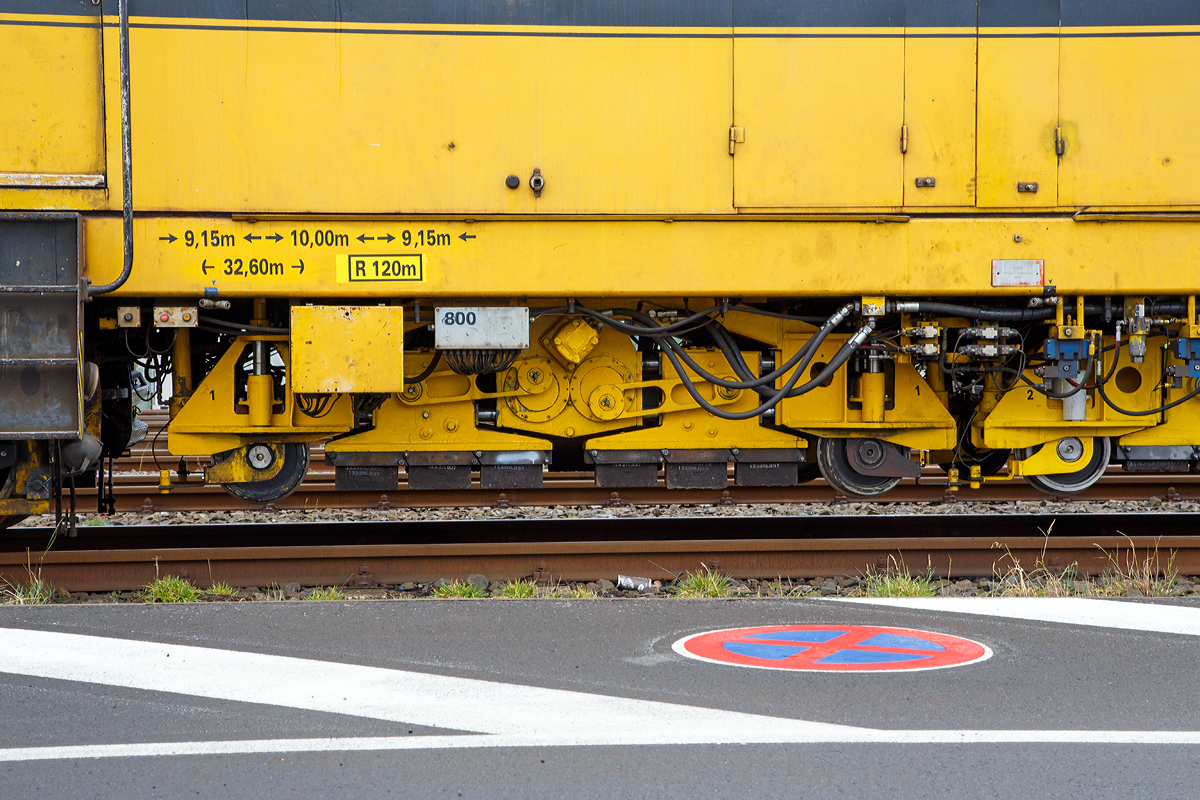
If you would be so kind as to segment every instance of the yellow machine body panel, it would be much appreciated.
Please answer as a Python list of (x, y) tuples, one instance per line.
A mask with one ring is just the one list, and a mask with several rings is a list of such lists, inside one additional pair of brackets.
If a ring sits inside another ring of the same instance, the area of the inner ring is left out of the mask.
[(1065, 36), (1061, 43), (1061, 115), (1064, 140), (1064, 155), (1060, 165), (1060, 205), (1159, 206), (1200, 205), (1200, 102), (1200, 25), (1187, 30), (1143, 31), (1144, 35), (1120, 39), (1098, 35)]
[(402, 392), (404, 388), (403, 357), (403, 308), (390, 306), (297, 306), (291, 308), (290, 344), (293, 355), (292, 391), (299, 393)]
[(103, 184), (105, 164), (104, 114), (100, 17), (99, 6), (77, 3), (70, 16), (0, 14), (0, 52), (3, 56), (5, 78), (0, 84), (0, 187), (76, 188)]
[(886, 30), (855, 30), (827, 38), (803, 35), (814, 31), (786, 31), (777, 39), (759, 33), (736, 40), (734, 62), (734, 124), (745, 129), (745, 143), (735, 145), (735, 204), (740, 208), (882, 206), (900, 206), (903, 196), (901, 183), (904, 169), (899, 139), (904, 102), (904, 41), (902, 36), (878, 36)]
[[(972, 217), (946, 216), (896, 222), (739, 219), (735, 221), (537, 220), (247, 221), (212, 218), (152, 218), (135, 220), (135, 266), (121, 294), (149, 296), (193, 295), (317, 298), (324, 296), (380, 297), (755, 296), (843, 296), (849, 292), (902, 295), (1041, 296), (1051, 285), (1061, 294), (1191, 293), (1197, 284), (1195, 254), (1200, 252), (1200, 225), (1168, 221), (1080, 222), (1070, 218)], [(93, 282), (115, 280), (121, 269), (121, 220), (92, 218), (87, 225), (87, 253)], [(406, 273), (350, 283), (340, 281), (338, 264), (346, 265), (346, 250), (380, 259), (399, 254), (421, 255), (421, 281)], [(1030, 286), (993, 286), (992, 261), (998, 259), (1036, 259), (1045, 262), (1044, 282)], [(314, 246), (316, 229), (336, 242), (330, 246)], [(205, 245), (200, 232), (217, 233), (218, 246)], [(251, 262), (271, 266), (252, 275)], [(307, 231), (309, 246), (296, 244)]]
[(902, 135), (904, 153), (903, 204), (912, 208), (929, 207), (971, 206), (975, 205), (976, 175), (976, 39), (974, 27), (966, 28), (910, 28), (905, 39), (904, 66), (904, 125)]
[(1047, 208), (1057, 206), (1058, 163), (1054, 137), (1058, 119), (1058, 42), (1056, 29), (1037, 29), (1031, 32), (1042, 36), (1018, 36), (1013, 30), (980, 28), (978, 86), (978, 187), (976, 197), (978, 207)]
[[(171, 211), (225, 210), (302, 213), (392, 213), (399, 210), (439, 213), (706, 213), (728, 211), (733, 171), (724, 147), (730, 107), (731, 39), (706, 28), (703, 36), (659, 38), (654, 30), (597, 32), (595, 37), (579, 38), (568, 29), (459, 30), (448, 26), (351, 25), (335, 34), (326, 26), (291, 24), (292, 30), (196, 29), (182, 21), (134, 31), (130, 39), (136, 83), (134, 137), (139, 144), (135, 180), (140, 204)], [(527, 185), (536, 167), (546, 183), (539, 196)], [(187, 98), (187, 114), (178, 113), (180, 97)], [(505, 185), (509, 174), (520, 180), (514, 189)]]

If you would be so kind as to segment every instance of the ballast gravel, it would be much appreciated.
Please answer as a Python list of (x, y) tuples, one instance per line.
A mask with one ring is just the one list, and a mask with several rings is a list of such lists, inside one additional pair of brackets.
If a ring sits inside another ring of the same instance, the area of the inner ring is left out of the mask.
[[(622, 505), (618, 507), (600, 505), (434, 508), (263, 510), (197, 512), (131, 512), (102, 516), (92, 513), (79, 513), (81, 525), (173, 525), (243, 523), (522, 519), (570, 519), (639, 517), (814, 516), (865, 515), (907, 516), (926, 515), (1095, 514), (1140, 513), (1200, 513), (1200, 502), (1183, 500), (1173, 501), (1151, 498), (1143, 501), (1086, 500), (1066, 501), (1045, 500), (1009, 502), (898, 503), (867, 503), (863, 502), (721, 505)], [(48, 527), (54, 525), (53, 516), (33, 516), (12, 527)]]

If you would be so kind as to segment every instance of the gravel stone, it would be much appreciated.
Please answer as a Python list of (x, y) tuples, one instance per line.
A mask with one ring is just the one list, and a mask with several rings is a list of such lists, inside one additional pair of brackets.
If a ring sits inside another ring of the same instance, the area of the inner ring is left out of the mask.
[(478, 574), (472, 574), (467, 577), (467, 582), (480, 591), (486, 593), (490, 588), (488, 580), (484, 575)]

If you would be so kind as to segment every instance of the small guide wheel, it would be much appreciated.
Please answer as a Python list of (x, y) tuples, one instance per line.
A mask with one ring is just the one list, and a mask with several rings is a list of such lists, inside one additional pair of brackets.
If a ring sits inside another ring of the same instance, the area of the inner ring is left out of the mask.
[[(305, 443), (285, 443), (283, 447), (283, 465), (279, 473), (272, 478), (262, 481), (222, 484), (223, 488), (231, 496), (250, 503), (262, 503), (275, 502), (288, 496), (295, 490), (305, 477), (309, 464), (310, 456), (309, 445)], [(252, 466), (261, 469), (269, 468), (273, 463), (269, 448), (258, 448), (251, 446), (246, 452)]]
[[(821, 474), (830, 485), (843, 494), (861, 497), (877, 497), (894, 488), (900, 481), (900, 477), (867, 475), (858, 472), (852, 467), (847, 451), (848, 440), (844, 438), (820, 438), (817, 443), (817, 464)], [(860, 443), (874, 443), (881, 448), (901, 449), (896, 445), (878, 440), (854, 440)], [(906, 459), (908, 451), (902, 451)]]
[[(1106, 437), (1098, 437), (1093, 440), (1093, 451), (1091, 459), (1077, 471), (1069, 473), (1033, 476), (1025, 476), (1026, 481), (1032, 486), (1042, 492), (1053, 495), (1071, 494), (1085, 490), (1097, 482), (1103, 475), (1109, 463), (1111, 455), (1110, 439)], [(1043, 447), (1057, 447), (1061, 459), (1069, 461), (1072, 453), (1083, 451), (1082, 443), (1076, 437), (1067, 437), (1038, 447), (1024, 449), (1021, 453), (1023, 459), (1031, 456)]]

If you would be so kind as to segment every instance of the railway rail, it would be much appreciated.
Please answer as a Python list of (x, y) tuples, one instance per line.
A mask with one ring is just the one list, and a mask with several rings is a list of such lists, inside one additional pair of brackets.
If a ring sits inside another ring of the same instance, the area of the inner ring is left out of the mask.
[[(915, 571), (962, 577), (999, 575), (1018, 562), (1027, 570), (1039, 563), (1054, 571), (1074, 564), (1081, 573), (1097, 575), (1114, 565), (1147, 564), (1154, 572), (1169, 568), (1184, 574), (1200, 573), (1200, 536), (1158, 536), (1159, 531), (1187, 529), (1182, 514), (1053, 514), (898, 516), (601, 517), (584, 519), (248, 524), (83, 528), (75, 539), (58, 538), (47, 552), (51, 529), (11, 529), (1, 541), (8, 552), (0, 553), (0, 580), (23, 582), (32, 570), (56, 586), (88, 592), (136, 589), (165, 574), (184, 576), (203, 587), (218, 580), (234, 587), (300, 584), (369, 587), (485, 574), (492, 579), (532, 578), (546, 582), (588, 580), (620, 573), (667, 579), (706, 566), (739, 578), (777, 576), (796, 578), (859, 574), (903, 564)], [(343, 544), (351, 524), (355, 544)]]
[[(190, 478), (181, 482), (175, 473), (168, 491), (159, 487), (160, 469), (178, 467), (179, 459), (160, 452), (156, 462), (153, 441), (168, 419), (164, 410), (141, 413), (151, 430), (147, 438), (115, 463), (114, 488), (116, 512), (156, 512), (233, 511), (268, 507), (276, 510), (426, 508), (571, 505), (677, 505), (827, 503), (846, 499), (821, 479), (791, 487), (736, 487), (731, 481), (726, 490), (645, 488), (602, 489), (595, 486), (590, 473), (546, 473), (543, 489), (483, 490), (476, 481), (470, 490), (412, 490), (402, 472), (397, 492), (336, 491), (333, 467), (324, 465), (321, 447), (313, 448), (313, 462), (302, 484), (291, 496), (269, 504), (251, 504), (227, 494), (221, 487), (202, 484), (203, 464), (195, 460), (184, 460)], [(978, 489), (949, 493), (940, 468), (926, 468), (920, 482), (907, 480), (872, 503), (1012, 502), (1046, 500), (1200, 500), (1200, 474), (1130, 474), (1114, 467), (1091, 488), (1067, 497), (1052, 498), (1020, 480), (988, 482)], [(86, 512), (95, 506), (96, 488), (79, 487), (79, 509)]]

